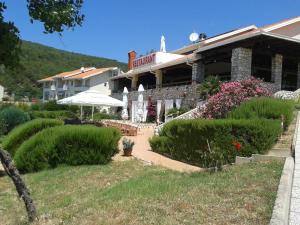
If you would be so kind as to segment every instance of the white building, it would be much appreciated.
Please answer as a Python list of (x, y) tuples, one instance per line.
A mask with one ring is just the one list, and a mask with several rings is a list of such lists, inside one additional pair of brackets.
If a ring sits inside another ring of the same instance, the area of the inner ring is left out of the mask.
[(0, 86), (0, 101), (3, 101), (4, 93), (4, 88), (1, 84)]
[(109, 95), (111, 94), (110, 85), (109, 79), (119, 73), (119, 69), (117, 67), (101, 68), (97, 68), (93, 67), (85, 68), (83, 67), (73, 71), (65, 72), (37, 81), (43, 84), (43, 101), (56, 100), (71, 96), (83, 91), (91, 89), (100, 91), (102, 94)]

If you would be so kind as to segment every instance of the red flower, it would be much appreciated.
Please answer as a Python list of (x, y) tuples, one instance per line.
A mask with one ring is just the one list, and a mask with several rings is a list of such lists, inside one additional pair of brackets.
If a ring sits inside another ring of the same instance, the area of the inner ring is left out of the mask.
[(236, 150), (239, 151), (240, 151), (240, 150), (242, 146), (239, 142), (235, 142), (234, 140), (233, 144)]

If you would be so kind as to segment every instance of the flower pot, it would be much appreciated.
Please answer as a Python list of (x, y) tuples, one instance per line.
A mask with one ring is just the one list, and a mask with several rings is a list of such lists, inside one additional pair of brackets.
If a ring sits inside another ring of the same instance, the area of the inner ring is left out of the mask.
[(132, 154), (132, 149), (123, 149), (124, 155), (125, 156), (131, 156)]

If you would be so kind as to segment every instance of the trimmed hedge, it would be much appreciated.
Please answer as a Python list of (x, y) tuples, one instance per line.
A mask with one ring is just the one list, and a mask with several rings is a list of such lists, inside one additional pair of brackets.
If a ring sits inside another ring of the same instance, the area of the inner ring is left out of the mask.
[(237, 119), (255, 119), (259, 118), (270, 119), (274, 119), (281, 120), (281, 116), (284, 115), (284, 128), (286, 129), (293, 119), (294, 103), (293, 101), (284, 100), (271, 98), (265, 98), (254, 98), (241, 104), (239, 107), (230, 112), (227, 116), (228, 118)]
[[(118, 115), (114, 114), (110, 114), (99, 112), (100, 113), (95, 113), (94, 116), (94, 120), (97, 120), (95, 121), (99, 120), (108, 119), (119, 120), (120, 118)], [(92, 118), (92, 116), (89, 117)]]
[(60, 126), (58, 125), (63, 125), (63, 122), (59, 120), (51, 119), (35, 119), (19, 126), (12, 130), (3, 140), (2, 144), (5, 150), (9, 151), (14, 156), (15, 152), (20, 145), (26, 140), (35, 134), (44, 129), (49, 127)]
[[(264, 153), (274, 144), (281, 132), (280, 120), (266, 120), (262, 119), (246, 120), (225, 119), (221, 120), (206, 120), (198, 119), (196, 120), (175, 120), (165, 125), (159, 136), (154, 137), (150, 139), (150, 143), (152, 150), (161, 153), (177, 160), (182, 161), (202, 167), (213, 167), (234, 162), (236, 155), (243, 156), (250, 156), (255, 153)], [(236, 145), (240, 145), (240, 150)]]
[(28, 114), (30, 114), (31, 119), (44, 118), (60, 119), (61, 120), (68, 118), (77, 118), (76, 114), (70, 111), (32, 111)]
[(16, 153), (14, 158), (17, 168), (22, 172), (32, 172), (55, 167), (59, 164), (77, 165), (88, 164), (104, 164), (109, 162), (112, 156), (118, 152), (118, 142), (121, 136), (120, 132), (116, 129), (112, 128), (99, 128), (92, 126), (75, 126), (69, 125), (67, 126), (61, 126), (49, 128), (42, 131), (33, 136), (22, 144)]
[(5, 108), (0, 111), (0, 134), (6, 134), (8, 133), (17, 126), (30, 120), (30, 118), (28, 114), (19, 109), (14, 106), (10, 106), (10, 107)]

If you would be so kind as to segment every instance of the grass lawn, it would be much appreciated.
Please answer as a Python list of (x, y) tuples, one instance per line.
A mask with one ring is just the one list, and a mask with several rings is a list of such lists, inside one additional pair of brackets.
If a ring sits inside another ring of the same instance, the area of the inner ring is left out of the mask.
[[(184, 174), (153, 166), (146, 166), (135, 160), (123, 162), (114, 162), (104, 166), (80, 166), (76, 167), (64, 166), (51, 170), (25, 175), (24, 179), (32, 192), (41, 220), (35, 224), (76, 224), (80, 225), (91, 224), (111, 225), (126, 224), (162, 224), (166, 225), (199, 224), (269, 224), (278, 185), (283, 165), (277, 162), (257, 163), (230, 167), (226, 171), (215, 173)], [(22, 202), (18, 200), (14, 187), (8, 177), (0, 177), (0, 224), (26, 224), (27, 217)]]

